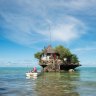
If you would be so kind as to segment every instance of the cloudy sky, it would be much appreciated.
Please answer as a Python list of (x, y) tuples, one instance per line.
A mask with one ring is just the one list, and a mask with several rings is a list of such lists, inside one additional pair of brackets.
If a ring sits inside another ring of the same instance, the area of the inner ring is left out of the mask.
[(96, 0), (0, 0), (0, 66), (9, 66), (7, 67), (14, 66), (37, 66), (37, 61), (34, 57), (34, 53), (43, 49), (45, 45), (47, 47), (50, 43), (50, 31), (51, 33), (51, 43), (53, 47), (58, 45), (62, 45), (70, 49), (72, 53), (75, 53), (78, 57), (80, 61), (80, 63), (84, 66), (96, 66), (96, 15)]

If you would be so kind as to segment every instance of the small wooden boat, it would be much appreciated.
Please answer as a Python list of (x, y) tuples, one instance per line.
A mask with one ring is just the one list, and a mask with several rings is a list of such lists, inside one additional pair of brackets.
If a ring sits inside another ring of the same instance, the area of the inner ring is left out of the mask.
[(28, 77), (37, 77), (38, 75), (38, 73), (36, 72), (27, 72), (26, 75)]

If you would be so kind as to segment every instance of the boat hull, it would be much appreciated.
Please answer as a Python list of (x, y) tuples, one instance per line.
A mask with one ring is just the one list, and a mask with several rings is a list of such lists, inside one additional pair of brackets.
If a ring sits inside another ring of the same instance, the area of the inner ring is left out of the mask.
[(30, 72), (26, 73), (26, 76), (29, 77), (37, 77), (38, 75), (38, 73), (33, 73)]

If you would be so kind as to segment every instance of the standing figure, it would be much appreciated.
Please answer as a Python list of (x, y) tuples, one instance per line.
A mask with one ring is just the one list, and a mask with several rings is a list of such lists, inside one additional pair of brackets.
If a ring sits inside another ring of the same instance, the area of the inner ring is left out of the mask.
[(37, 70), (35, 66), (33, 69), (34, 72), (37, 72)]

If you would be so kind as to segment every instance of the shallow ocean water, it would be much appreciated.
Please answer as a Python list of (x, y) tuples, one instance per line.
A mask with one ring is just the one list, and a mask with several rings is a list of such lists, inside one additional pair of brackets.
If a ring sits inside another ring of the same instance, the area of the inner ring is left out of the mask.
[(70, 72), (58, 73), (43, 73), (39, 76), (36, 78), (26, 78), (25, 73), (29, 70), (31, 69), (27, 68), (7, 68), (2, 67), (4, 68), (0, 68), (0, 96), (96, 96), (96, 67), (82, 67), (78, 68), (75, 72), (69, 73)]

